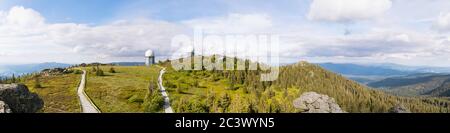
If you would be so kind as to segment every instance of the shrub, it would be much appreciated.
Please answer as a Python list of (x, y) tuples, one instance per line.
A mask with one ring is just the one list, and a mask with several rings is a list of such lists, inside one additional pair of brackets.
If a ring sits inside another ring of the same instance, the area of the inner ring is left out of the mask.
[(39, 76), (35, 76), (34, 79), (35, 81), (33, 86), (35, 87), (33, 88), (42, 88), (42, 86), (40, 82)]
[(160, 93), (155, 93), (151, 95), (150, 94), (146, 97), (143, 105), (145, 113), (146, 112), (160, 112), (162, 109), (164, 105), (164, 99), (161, 95)]
[(99, 69), (96, 71), (96, 76), (105, 76), (103, 70)]
[(95, 72), (97, 71), (97, 68), (93, 66), (92, 65), (92, 70), (90, 71)]
[(135, 95), (131, 96), (129, 99), (128, 97), (128, 102), (133, 103), (142, 103), (144, 100), (143, 99), (138, 97), (137, 95)]
[(82, 71), (80, 70), (74, 70), (74, 74), (82, 74)]
[(115, 69), (112, 67), (109, 69), (110, 74), (111, 73), (116, 73)]
[(199, 97), (194, 97), (187, 100), (183, 100), (179, 103), (178, 104), (178, 110), (179, 112), (190, 113), (206, 113), (210, 112), (209, 108), (205, 100), (201, 100)]

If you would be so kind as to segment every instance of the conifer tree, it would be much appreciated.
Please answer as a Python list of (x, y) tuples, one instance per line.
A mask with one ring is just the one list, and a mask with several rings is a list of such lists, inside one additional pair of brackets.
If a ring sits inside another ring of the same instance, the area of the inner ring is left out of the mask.
[(231, 98), (228, 93), (224, 93), (226, 94), (223, 94), (218, 102), (219, 102), (218, 104), (219, 106), (222, 110), (222, 112), (226, 112), (227, 110), (227, 109), (231, 103)]

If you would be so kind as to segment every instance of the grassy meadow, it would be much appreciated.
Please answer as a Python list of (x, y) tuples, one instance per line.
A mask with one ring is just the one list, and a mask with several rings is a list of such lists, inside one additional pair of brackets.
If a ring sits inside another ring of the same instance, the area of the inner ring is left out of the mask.
[(79, 99), (77, 95), (77, 91), (78, 85), (80, 81), (81, 75), (79, 74), (62, 74), (64, 75), (50, 76), (42, 76), (39, 78), (42, 88), (34, 88), (35, 80), (32, 78), (27, 78), (23, 83), (28, 87), (30, 91), (38, 94), (42, 98), (44, 102), (44, 106), (41, 112), (48, 113), (74, 113), (81, 112), (79, 101)]
[[(100, 70), (104, 71), (104, 76), (97, 76), (92, 67), (88, 67), (80, 68), (85, 70), (88, 72), (86, 86), (85, 90), (87, 94), (101, 111), (103, 113), (126, 112), (146, 112), (146, 111), (143, 105), (149, 93), (149, 87), (151, 82), (154, 89), (158, 89), (157, 82), (160, 68), (155, 66), (150, 67), (140, 66), (99, 66)], [(109, 72), (112, 67), (115, 71), (115, 73)]]

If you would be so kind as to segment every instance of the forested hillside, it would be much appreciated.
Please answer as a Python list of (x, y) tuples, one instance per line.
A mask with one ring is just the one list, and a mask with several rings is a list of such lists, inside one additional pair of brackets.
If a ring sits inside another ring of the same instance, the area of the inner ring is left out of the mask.
[[(412, 112), (441, 112), (439, 111), (447, 112), (449, 108), (447, 106), (447, 100), (441, 99), (435, 99), (431, 98), (427, 99), (423, 98), (413, 98), (393, 96), (378, 90), (373, 90), (345, 78), (339, 75), (337, 75), (319, 67), (305, 62), (301, 62), (294, 65), (283, 67), (279, 79), (274, 84), (275, 86), (283, 88), (289, 87), (293, 87), (303, 91), (314, 91), (320, 93), (326, 94), (336, 99), (339, 105), (349, 112), (387, 112), (393, 106), (397, 104), (402, 104), (411, 109)], [(295, 76), (297, 75), (305, 75), (303, 76)]]
[(426, 94), (428, 94), (432, 96), (445, 97), (449, 97), (450, 95), (450, 79), (448, 79), (438, 87), (437, 88), (433, 90)]
[[(407, 107), (413, 112), (449, 112), (448, 101), (444, 99), (420, 98), (413, 98), (393, 96), (380, 91), (370, 89), (355, 82), (321, 68), (317, 65), (310, 64), (306, 62), (302, 62), (291, 65), (281, 67), (279, 77), (276, 81), (266, 82), (259, 81), (260, 75), (262, 71), (253, 70), (233, 71), (174, 71), (171, 67), (170, 62), (166, 62), (164, 66), (169, 68), (167, 73), (164, 78), (164, 85), (168, 88), (173, 106), (176, 112), (298, 112), (293, 106), (292, 101), (304, 92), (313, 91), (324, 94), (334, 98), (343, 109), (348, 112), (388, 112), (390, 108), (398, 104), (402, 104)], [(248, 60), (245, 64), (249, 64)]]

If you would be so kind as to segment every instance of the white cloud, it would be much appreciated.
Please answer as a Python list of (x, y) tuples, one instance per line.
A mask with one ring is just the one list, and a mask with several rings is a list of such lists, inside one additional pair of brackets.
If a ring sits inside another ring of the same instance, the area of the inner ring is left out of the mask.
[(440, 13), (440, 14), (436, 20), (435, 21), (433, 25), (433, 28), (439, 31), (445, 32), (450, 31), (450, 12), (446, 13)]
[(361, 20), (372, 19), (380, 16), (388, 10), (389, 10), (392, 4), (391, 0), (313, 0), (313, 2), (311, 3), (309, 12), (307, 16), (310, 20), (330, 21), (335, 22), (349, 22), (357, 20)]
[(6, 52), (2, 51), (0, 51), (0, 57), (3, 56), (7, 56), (8, 54)]
[(121, 20), (106, 24), (93, 26), (84, 24), (70, 23), (46, 23), (44, 17), (32, 9), (21, 7), (13, 7), (9, 11), (0, 13), (0, 47), (4, 50), (15, 52), (8, 57), (0, 56), (1, 62), (7, 62), (19, 61), (26, 62), (31, 58), (35, 58), (35, 62), (53, 61), (72, 62), (113, 61), (116, 59), (136, 59), (128, 61), (140, 61), (145, 50), (150, 49), (154, 49), (159, 57), (163, 56), (168, 57), (178, 48), (171, 47), (170, 42), (173, 37), (179, 34), (192, 33), (195, 26), (200, 26), (204, 28), (206, 32), (213, 33), (256, 33), (265, 31), (272, 26), (272, 22), (269, 16), (262, 14), (231, 14), (221, 17), (195, 19), (177, 23), (145, 19), (131, 20)]
[(1, 24), (12, 25), (16, 26), (27, 27), (27, 28), (36, 26), (43, 25), (45, 21), (45, 19), (37, 12), (31, 9), (27, 9), (23, 7), (19, 6), (18, 6), (11, 8), (9, 12), (8, 13), (2, 12), (4, 13), (0, 13), (0, 22)]
[(191, 27), (199, 27), (204, 28), (205, 32), (212, 33), (251, 33), (255, 33), (267, 31), (273, 24), (272, 25), (272, 20), (270, 16), (263, 14), (241, 14), (233, 13), (223, 17), (206, 18), (196, 19), (185, 21), (183, 23)]
[(183, 33), (184, 28), (180, 25), (163, 21), (145, 20), (119, 21), (109, 24), (94, 26), (72, 23), (58, 23), (50, 24), (45, 22), (45, 18), (37, 12), (32, 9), (16, 6), (5, 12), (0, 12), (0, 47), (2, 51), (11, 51), (14, 53), (0, 55), (0, 63), (23, 62), (33, 61), (34, 62), (59, 61), (63, 62), (98, 61), (97, 59), (102, 59), (109, 61), (119, 58), (128, 58), (141, 59), (142, 54), (147, 48), (156, 49), (161, 53), (166, 53), (173, 50), (169, 46), (171, 38), (177, 34)]
[(85, 54), (95, 54), (102, 55), (102, 57), (135, 57), (140, 56), (147, 49), (158, 49), (159, 52), (164, 53), (172, 51), (169, 46), (171, 38), (177, 34), (182, 33), (182, 28), (179, 26), (171, 23), (160, 21), (140, 20), (138, 21), (122, 21), (111, 24), (93, 27), (89, 26), (73, 24), (61, 24), (49, 26), (50, 38), (55, 43), (73, 48), (73, 51)]
[[(328, 57), (332, 58), (336, 57), (355, 58), (397, 58), (408, 59), (414, 57), (434, 55), (443, 53), (435, 53), (440, 50), (438, 47), (445, 45), (434, 35), (405, 30), (378, 29), (374, 29), (366, 33), (362, 34), (344, 35), (339, 36), (331, 35), (329, 36), (325, 35), (317, 37), (317, 35), (302, 34), (290, 37), (286, 43), (288, 46), (292, 46), (283, 54), (291, 54), (291, 56), (318, 57)], [(303, 51), (303, 53), (299, 53), (298, 51)]]

